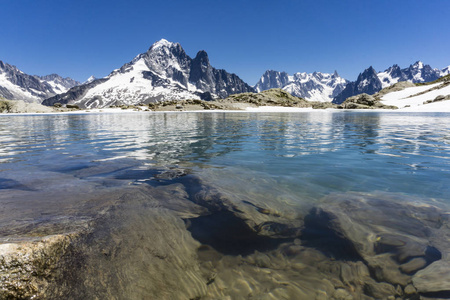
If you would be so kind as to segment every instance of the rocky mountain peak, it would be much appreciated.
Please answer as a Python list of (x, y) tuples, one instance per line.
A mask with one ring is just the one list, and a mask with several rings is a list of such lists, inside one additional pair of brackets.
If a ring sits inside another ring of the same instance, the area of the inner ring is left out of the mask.
[(417, 69), (422, 69), (424, 66), (423, 62), (419, 60), (420, 61), (416, 61), (413, 65), (410, 66)]
[(370, 67), (364, 70), (359, 76), (359, 77), (361, 76), (362, 78), (366, 78), (370, 76), (376, 76), (377, 73), (375, 69), (371, 66)]
[(210, 64), (208, 55), (206, 51), (202, 50), (200, 50), (197, 54), (195, 58), (194, 59), (195, 61), (199, 61), (203, 64), (209, 65)]
[(371, 66), (358, 75), (357, 81), (348, 83), (341, 93), (336, 96), (333, 100), (333, 103), (337, 104), (341, 104), (348, 98), (352, 96), (364, 93), (371, 95), (377, 92), (382, 89), (382, 84), (380, 80), (377, 75), (377, 73), (374, 68)]
[(160, 49), (178, 47), (176, 46), (180, 45), (179, 43), (169, 42), (169, 41), (165, 39), (162, 39), (152, 44), (148, 51), (155, 51)]

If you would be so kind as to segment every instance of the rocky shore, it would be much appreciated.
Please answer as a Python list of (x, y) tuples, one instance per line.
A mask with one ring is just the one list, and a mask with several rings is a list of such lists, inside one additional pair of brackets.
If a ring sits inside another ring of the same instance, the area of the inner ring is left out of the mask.
[(263, 201), (227, 194), (184, 169), (168, 169), (154, 174), (144, 183), (122, 188), (105, 196), (97, 196), (84, 203), (95, 208), (101, 201), (103, 210), (76, 230), (68, 233), (29, 238), (25, 228), (21, 233), (24, 239), (0, 245), (0, 299), (136, 299), (148, 297), (156, 299), (237, 299), (241, 298), (272, 299), (444, 299), (450, 297), (449, 275), (450, 269), (450, 210), (437, 203), (427, 203), (396, 194), (384, 193), (345, 193), (328, 195), (305, 212), (278, 200)]

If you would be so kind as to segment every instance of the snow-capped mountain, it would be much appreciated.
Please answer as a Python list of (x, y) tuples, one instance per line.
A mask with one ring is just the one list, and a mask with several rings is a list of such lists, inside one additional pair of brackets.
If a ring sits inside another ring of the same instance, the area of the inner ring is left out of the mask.
[(371, 95), (379, 91), (383, 88), (390, 86), (398, 82), (405, 81), (409, 81), (416, 83), (430, 82), (435, 80), (450, 73), (450, 66), (442, 70), (432, 68), (428, 65), (423, 64), (420, 60), (406, 68), (402, 69), (396, 64), (389, 68), (383, 72), (376, 73), (376, 71), (371, 67), (367, 69), (362, 73), (359, 74), (357, 81), (349, 83), (343, 91), (333, 99), (333, 103), (340, 104), (349, 97), (364, 93)]
[(356, 81), (348, 83), (341, 93), (336, 96), (333, 100), (333, 103), (340, 104), (344, 102), (347, 98), (352, 96), (364, 93), (371, 95), (381, 90), (382, 86), (381, 82), (375, 70), (372, 66), (360, 73)]
[(81, 83), (75, 80), (68, 77), (64, 78), (60, 76), (57, 74), (49, 74), (51, 75), (41, 76), (36, 76), (43, 82), (45, 82), (51, 85), (55, 93), (58, 94), (63, 93), (67, 91), (71, 88), (75, 86), (80, 85)]
[(173, 43), (163, 39), (152, 45), (148, 51), (137, 56), (130, 62), (124, 65), (119, 69), (113, 71), (108, 76), (74, 88), (65, 93), (45, 100), (42, 104), (51, 105), (55, 103), (69, 104), (75, 104), (85, 108), (104, 107), (114, 105), (127, 105), (179, 99), (202, 99), (209, 100), (213, 98), (223, 98), (235, 93), (252, 92), (254, 89), (241, 80), (237, 75), (228, 73), (224, 70), (215, 69), (210, 64), (206, 51), (199, 51), (195, 58), (190, 58), (185, 52), (179, 43)]
[(70, 78), (63, 78), (56, 74), (47, 75), (42, 77), (38, 76), (25, 74), (16, 67), (0, 61), (0, 96), (10, 100), (23, 100), (29, 102), (33, 102), (40, 103), (44, 99), (66, 91), (72, 87), (80, 83)]
[(441, 70), (432, 68), (428, 65), (424, 65), (421, 61), (417, 61), (417, 62), (407, 68), (401, 69), (398, 65), (394, 65), (383, 72), (379, 72), (378, 76), (382, 84), (383, 88), (387, 87), (395, 83), (402, 81), (410, 81), (414, 83), (418, 83), (427, 82), (433, 81), (445, 75), (445, 69)]
[(329, 102), (343, 90), (348, 82), (348, 81), (342, 78), (335, 72), (332, 74), (318, 72), (310, 73), (296, 73), (291, 76), (284, 72), (268, 70), (263, 75), (255, 86), (255, 89), (259, 92), (274, 88), (281, 88), (293, 95), (308, 100), (314, 101)]

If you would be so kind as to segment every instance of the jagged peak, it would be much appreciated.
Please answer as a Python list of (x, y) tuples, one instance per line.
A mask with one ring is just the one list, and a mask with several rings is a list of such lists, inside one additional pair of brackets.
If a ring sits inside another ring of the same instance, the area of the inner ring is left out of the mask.
[(370, 66), (370, 67), (364, 70), (363, 73), (359, 74), (361, 75), (374, 74), (376, 75), (377, 73), (373, 67), (374, 66)]
[(206, 51), (205, 50), (202, 50), (198, 51), (198, 52), (195, 58), (195, 59), (199, 60), (197, 59), (203, 60), (207, 60), (209, 61), (208, 55)]
[(169, 48), (181, 46), (179, 45), (181, 44), (177, 43), (171, 42), (165, 39), (161, 39), (153, 44), (149, 49), (149, 51), (153, 51), (162, 48)]
[(412, 65), (410, 66), (414, 67), (423, 68), (424, 65), (422, 61), (419, 60), (417, 61)]
[(281, 71), (277, 71), (272, 69), (268, 69), (270, 70), (266, 70), (263, 75), (264, 77), (264, 75), (275, 74), (283, 74), (283, 73), (287, 74), (287, 73), (283, 71), (279, 72)]

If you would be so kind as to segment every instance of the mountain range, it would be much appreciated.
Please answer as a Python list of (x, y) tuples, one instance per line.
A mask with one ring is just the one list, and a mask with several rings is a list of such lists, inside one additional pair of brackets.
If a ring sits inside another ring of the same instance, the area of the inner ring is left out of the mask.
[(432, 68), (428, 65), (424, 65), (421, 61), (418, 61), (407, 68), (401, 69), (398, 65), (394, 65), (383, 72), (377, 73), (372, 66), (360, 73), (356, 81), (348, 83), (344, 90), (331, 101), (337, 104), (341, 104), (349, 97), (364, 93), (371, 95), (376, 93), (383, 88), (390, 86), (398, 82), (405, 81), (409, 81), (416, 83), (430, 82), (435, 80), (450, 73), (450, 66), (441, 70)]
[(374, 94), (384, 88), (401, 81), (410, 81), (414, 83), (429, 82), (446, 75), (450, 73), (450, 66), (442, 70), (432, 68), (428, 65), (425, 65), (419, 61), (402, 70), (398, 65), (394, 65), (383, 72), (376, 72), (374, 68), (370, 67), (360, 73), (356, 81), (351, 82), (341, 77), (335, 72), (332, 74), (316, 72), (312, 73), (295, 73), (292, 77), (285, 72), (269, 70), (265, 72), (255, 86), (256, 91), (261, 91), (273, 88), (280, 88), (290, 93), (295, 96), (304, 98), (305, 100), (331, 102), (340, 104), (349, 97), (363, 93)]
[(56, 74), (53, 74), (44, 76), (28, 75), (21, 71), (16, 67), (0, 61), (0, 97), (12, 100), (24, 100), (28, 102), (33, 102), (40, 103), (45, 99), (64, 92), (75, 86), (79, 85), (81, 83), (70, 78), (64, 78)]
[(97, 79), (92, 76), (83, 83), (54, 74), (43, 76), (29, 75), (6, 63), (0, 61), (0, 97), (13, 100), (22, 100), (50, 105), (57, 103), (77, 105), (83, 108), (105, 107), (109, 106), (143, 104), (168, 100), (195, 99), (209, 100), (226, 97), (232, 94), (261, 91), (279, 87), (295, 96), (314, 101), (341, 103), (347, 98), (362, 93), (373, 94), (386, 87), (401, 81), (428, 82), (450, 73), (450, 66), (442, 70), (432, 68), (419, 61), (403, 69), (396, 64), (382, 72), (377, 72), (372, 66), (360, 73), (356, 81), (351, 82), (339, 76), (336, 71), (332, 74), (319, 72), (309, 73), (297, 73), (290, 75), (285, 72), (270, 70), (266, 71), (254, 87), (247, 84), (236, 75), (211, 66), (207, 53), (202, 50), (193, 58), (188, 56), (179, 43), (173, 43), (163, 39), (153, 44), (145, 53), (137, 55), (132, 61), (113, 71), (106, 77)]
[(84, 108), (103, 107), (115, 105), (129, 105), (141, 103), (145, 104), (155, 102), (169, 100), (194, 99), (212, 100), (214, 98), (223, 98), (236, 93), (252, 92), (255, 90), (234, 74), (229, 73), (224, 70), (212, 68), (206, 51), (199, 51), (194, 59), (187, 55), (179, 43), (173, 43), (163, 39), (151, 45), (147, 52), (138, 55), (132, 61), (113, 71), (107, 77), (95, 80), (73, 88), (68, 91), (45, 100), (42, 104), (49, 105), (56, 103), (67, 104), (74, 104)]
[(255, 86), (256, 91), (260, 92), (266, 90), (274, 88), (281, 88), (286, 91), (295, 96), (303, 98), (307, 100), (326, 102), (330, 102), (344, 89), (348, 82), (347, 80), (339, 76), (336, 71), (332, 74), (316, 72), (310, 74), (306, 73), (296, 73), (291, 76), (284, 72), (268, 70), (263, 75)]

